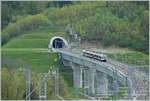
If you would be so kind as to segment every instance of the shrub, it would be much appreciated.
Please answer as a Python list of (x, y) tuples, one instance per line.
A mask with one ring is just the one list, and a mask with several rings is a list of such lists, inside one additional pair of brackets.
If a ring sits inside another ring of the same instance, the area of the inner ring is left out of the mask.
[(19, 20), (15, 23), (10, 23), (3, 31), (1, 35), (2, 37), (2, 45), (9, 41), (10, 39), (10, 38), (23, 34), (24, 32), (36, 29), (41, 29), (50, 28), (51, 23), (45, 15), (41, 14), (36, 14), (38, 15), (28, 16), (23, 19)]
[(2, 78), (1, 83), (2, 99), (5, 100), (14, 100), (23, 99), (24, 91), (25, 93), (24, 89), (25, 89), (24, 79), (23, 75), (19, 72), (16, 72), (16, 70), (9, 70), (6, 68), (2, 68), (1, 72), (2, 76), (1, 74)]

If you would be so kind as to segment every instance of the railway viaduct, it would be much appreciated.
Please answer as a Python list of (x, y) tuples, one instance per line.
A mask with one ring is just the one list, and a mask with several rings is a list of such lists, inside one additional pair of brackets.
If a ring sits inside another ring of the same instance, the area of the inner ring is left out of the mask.
[[(78, 89), (83, 88), (86, 94), (91, 95), (91, 94), (95, 94), (99, 96), (103, 96), (108, 95), (108, 91), (112, 90), (113, 88), (109, 85), (112, 85), (117, 84), (115, 85), (123, 84), (126, 89), (126, 94), (130, 94), (132, 91), (132, 83), (128, 76), (123, 73), (115, 68), (115, 67), (107, 63), (103, 62), (96, 61), (92, 59), (84, 57), (81, 53), (79, 54), (78, 52), (78, 54), (70, 50), (69, 47), (70, 47), (66, 40), (64, 38), (57, 36), (51, 39), (49, 44), (49, 48), (52, 48), (52, 50), (59, 53), (59, 56), (63, 63), (66, 67), (71, 67), (73, 70), (73, 86)], [(112, 82), (114, 78), (116, 82)]]

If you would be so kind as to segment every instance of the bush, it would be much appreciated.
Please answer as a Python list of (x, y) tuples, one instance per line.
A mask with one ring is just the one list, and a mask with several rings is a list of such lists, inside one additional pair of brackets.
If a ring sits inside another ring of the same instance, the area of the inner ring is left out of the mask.
[(23, 19), (19, 20), (15, 23), (10, 23), (3, 31), (1, 35), (2, 37), (2, 45), (9, 41), (10, 39), (10, 38), (23, 34), (24, 32), (36, 29), (42, 29), (49, 28), (51, 27), (51, 23), (45, 15), (41, 14), (36, 14), (38, 15), (28, 16)]
[[(11, 70), (7, 68), (3, 67), (1, 71), (2, 77), (1, 85), (2, 99), (5, 100), (18, 100), (25, 99), (25, 81), (24, 74), (20, 71), (16, 69), (15, 70), (13, 66), (11, 69)], [(38, 99), (39, 95), (38, 97), (39, 91), (39, 77), (40, 77), (38, 73), (34, 72), (31, 71), (31, 91), (34, 90), (34, 91), (31, 95), (31, 99), (34, 100), (38, 100), (39, 98)], [(59, 79), (60, 95), (65, 98), (70, 98), (70, 96), (74, 96), (69, 93), (67, 84), (62, 76), (59, 76)], [(48, 100), (53, 99), (54, 99), (54, 81), (53, 76), (50, 76), (47, 81), (47, 83), (48, 89), (47, 87)]]
[(19, 100), (23, 99), (23, 98), (25, 91), (24, 92), (25, 87), (24, 78), (22, 74), (23, 73), (17, 72), (15, 71), (17, 70), (9, 70), (6, 68), (2, 68), (1, 73), (2, 78), (1, 83), (1, 95), (3, 100), (16, 100), (21, 99)]

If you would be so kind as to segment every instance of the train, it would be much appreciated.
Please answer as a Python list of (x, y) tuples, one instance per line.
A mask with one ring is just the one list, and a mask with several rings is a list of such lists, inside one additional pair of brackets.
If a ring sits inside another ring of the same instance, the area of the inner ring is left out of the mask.
[(92, 51), (87, 50), (83, 50), (82, 53), (83, 56), (97, 60), (103, 62), (107, 62), (107, 56), (105, 54)]

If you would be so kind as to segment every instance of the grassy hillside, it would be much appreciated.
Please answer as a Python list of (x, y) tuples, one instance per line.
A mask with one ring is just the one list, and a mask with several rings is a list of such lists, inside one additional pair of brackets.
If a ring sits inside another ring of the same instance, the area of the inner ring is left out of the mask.
[(130, 51), (126, 53), (107, 53), (107, 54), (110, 59), (118, 61), (129, 65), (133, 67), (134, 68), (136, 68), (144, 71), (148, 73), (149, 71), (149, 56), (148, 55), (141, 52), (131, 51)]
[(67, 39), (68, 37), (62, 32), (44, 32), (40, 31), (42, 32), (32, 32), (28, 34), (25, 34), (21, 36), (13, 38), (13, 39), (2, 47), (2, 56), (3, 60), (8, 58), (20, 60), (25, 61), (26, 65), (27, 63), (31, 69), (37, 72), (46, 72), (52, 64), (56, 65), (56, 67), (59, 67), (63, 64), (58, 62), (56, 63), (54, 60), (58, 58), (57, 54), (49, 53), (48, 46), (49, 42), (51, 38), (51, 37), (56, 36), (58, 35), (63, 37)]
[(37, 32), (35, 31), (34, 33), (33, 31), (29, 33), (28, 31), (29, 34), (25, 34), (19, 37), (16, 37), (11, 40), (12, 41), (8, 43), (3, 46), (3, 48), (46, 48), (47, 50), (49, 42), (51, 38), (51, 37), (59, 35), (57, 36), (61, 36), (67, 38), (66, 34), (65, 34), (62, 32), (44, 32), (40, 31), (42, 32), (37, 31)]
[[(54, 36), (55, 34), (51, 33), (37, 32), (33, 32), (35, 33), (25, 34), (19, 37), (14, 38), (9, 42), (2, 47), (2, 59), (4, 56), (4, 59), (8, 57), (9, 58), (16, 59), (20, 59), (30, 65), (28, 66), (38, 72), (46, 72), (51, 64), (53, 64), (55, 58), (57, 58), (57, 56), (56, 54), (52, 54), (48, 53), (48, 44), (51, 37)], [(57, 35), (61, 35), (64, 36), (62, 32), (55, 35)], [(41, 51), (42, 47), (45, 51), (43, 52)], [(19, 50), (17, 49), (21, 49), (24, 51)], [(37, 49), (34, 49), (35, 48)], [(34, 51), (31, 51), (32, 50)]]
[[(72, 86), (72, 76), (71, 72), (72, 72), (71, 68), (66, 70), (62, 63), (58, 58), (58, 54), (54, 53), (50, 53), (47, 47), (50, 39), (52, 36), (56, 36), (57, 35), (62, 36), (67, 38), (65, 34), (61, 32), (58, 32), (54, 34), (50, 32), (45, 32), (39, 31), (41, 32), (34, 32), (17, 37), (13, 38), (6, 44), (1, 48), (2, 55), (2, 67), (15, 68), (19, 68), (24, 65), (26, 65), (30, 68), (32, 72), (36, 73), (36, 75), (43, 72), (44, 73), (49, 71), (47, 70), (51, 67), (49, 66), (53, 66), (56, 68), (60, 68), (60, 73), (67, 82), (68, 85), (66, 89), (67, 91), (68, 87)], [(67, 96), (70, 98), (71, 95), (73, 99), (75, 97), (77, 97), (69, 94), (68, 95), (64, 95), (64, 97)], [(69, 72), (69, 74), (63, 73), (67, 71)], [(63, 91), (62, 89), (62, 93), (63, 95)], [(62, 85), (63, 87), (63, 84)]]

